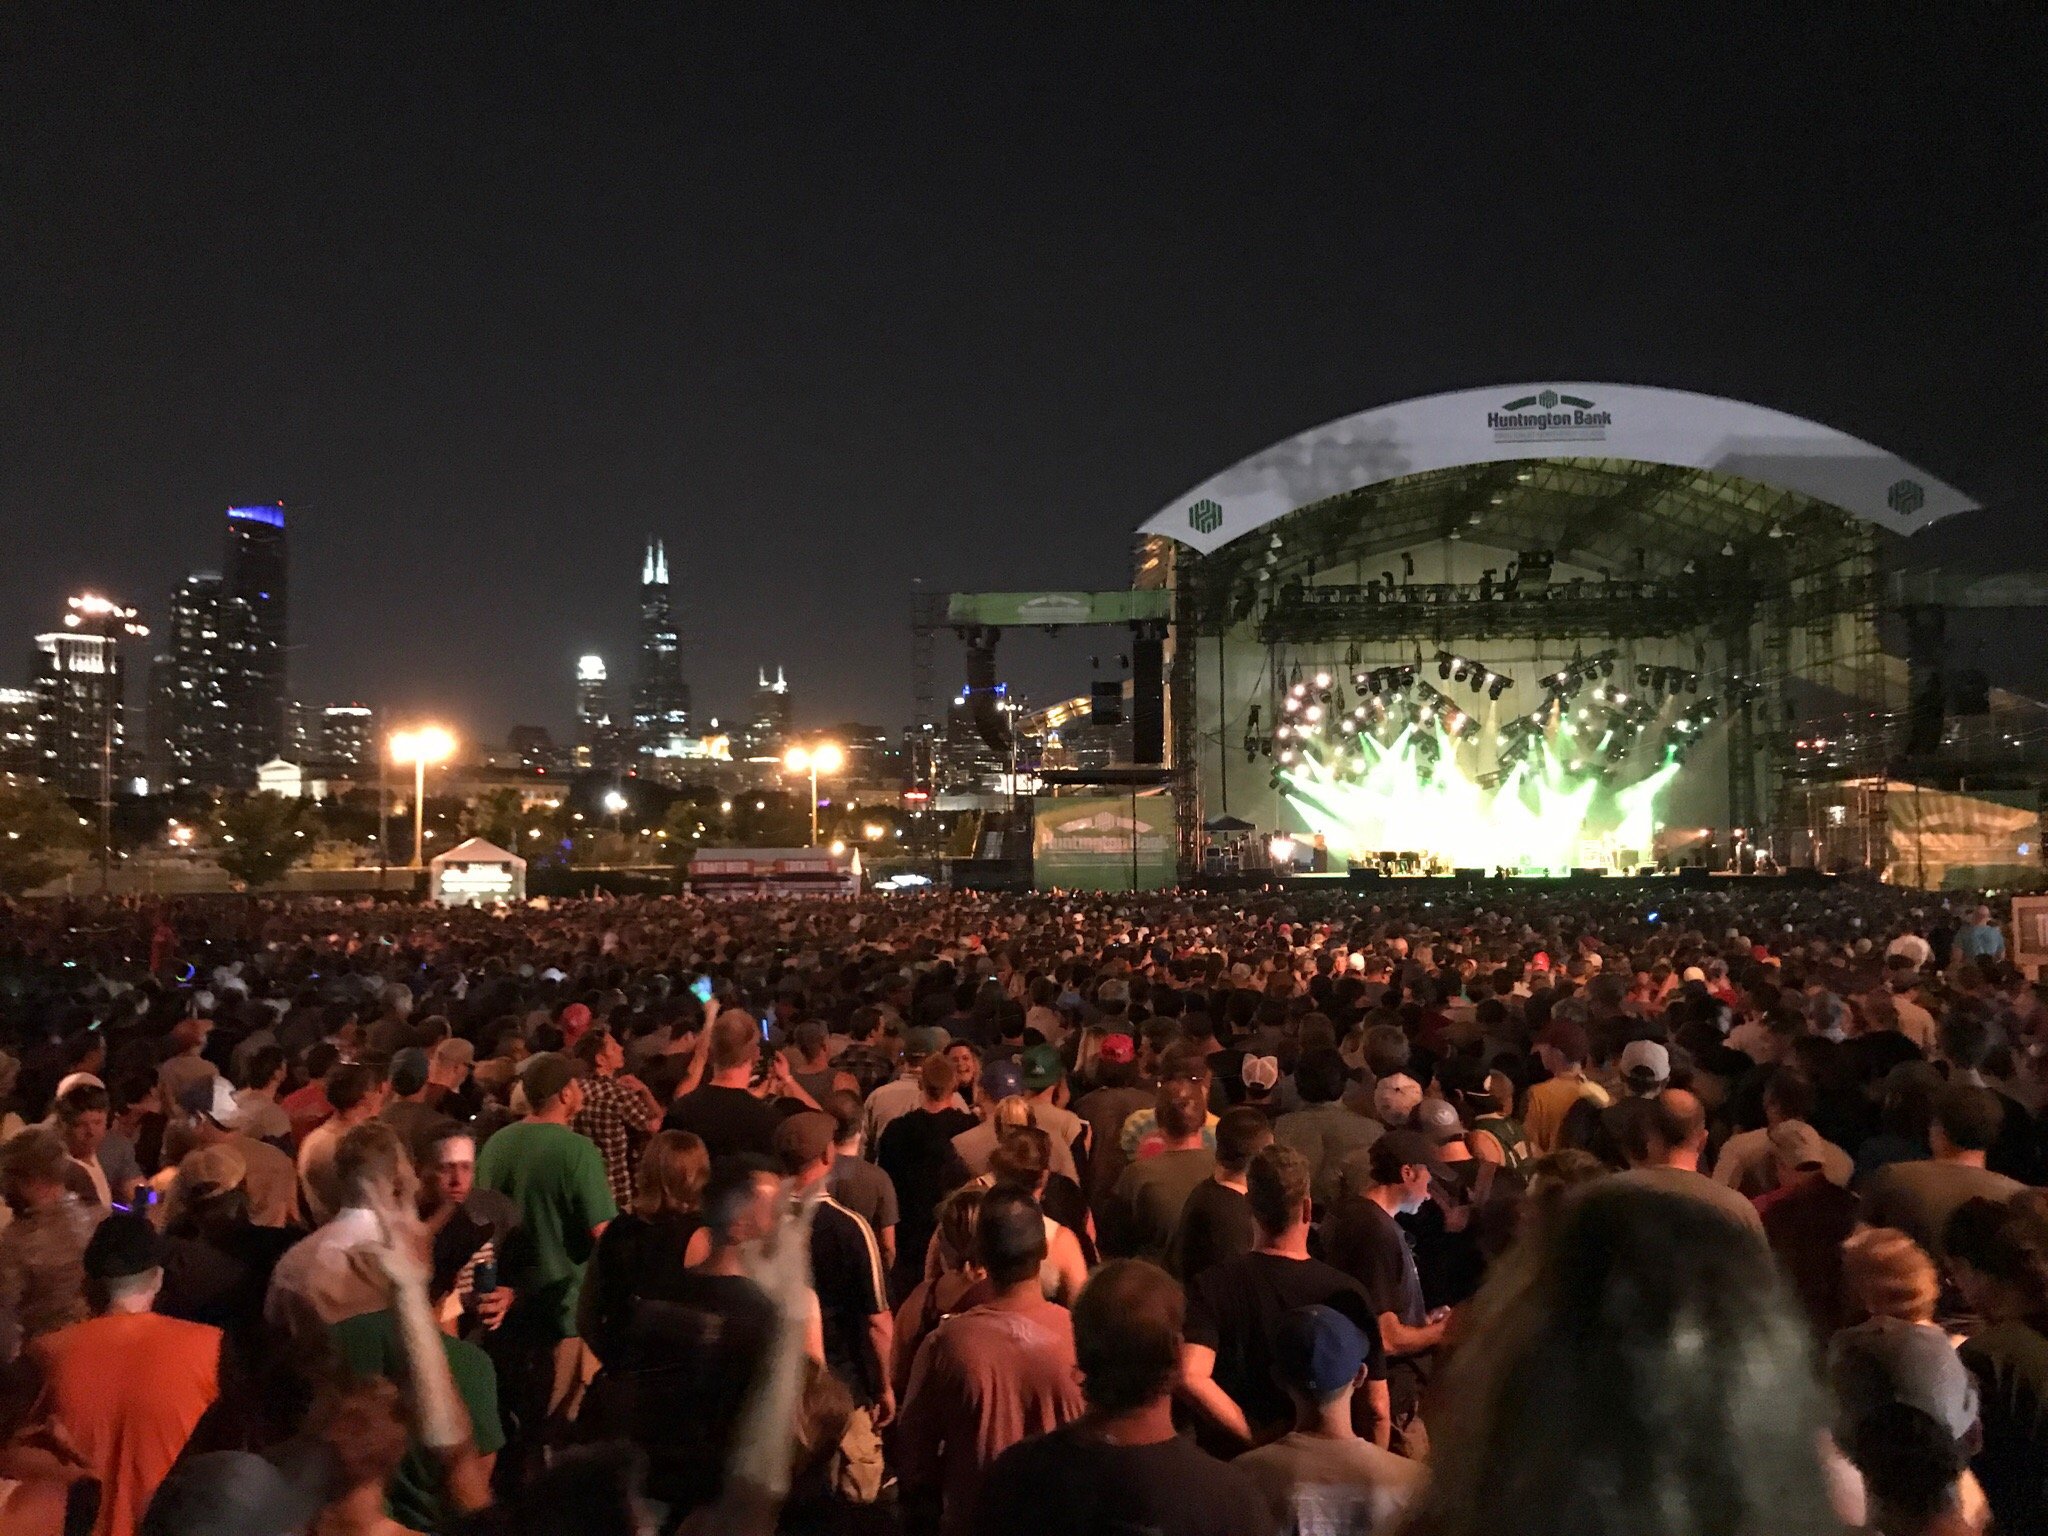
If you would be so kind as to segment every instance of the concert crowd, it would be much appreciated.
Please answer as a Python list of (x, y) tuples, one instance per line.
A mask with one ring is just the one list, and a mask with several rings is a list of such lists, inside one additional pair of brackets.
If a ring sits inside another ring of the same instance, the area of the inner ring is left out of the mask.
[(2002, 910), (1967, 897), (1863, 885), (1412, 886), (1302, 893), (537, 901), (500, 912), (280, 898), (0, 906), (0, 1531), (10, 1536), (371, 1536), (678, 1531), (1090, 1536), (1555, 1536), (2048, 1531), (2048, 994), (2009, 963)]

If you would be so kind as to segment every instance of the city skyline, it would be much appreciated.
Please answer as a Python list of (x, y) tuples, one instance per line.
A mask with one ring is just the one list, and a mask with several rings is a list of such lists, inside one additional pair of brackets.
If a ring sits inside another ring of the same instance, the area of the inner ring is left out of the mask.
[[(36, 618), (87, 586), (157, 610), (219, 507), (282, 499), (293, 516), (292, 691), (302, 699), (363, 698), (494, 741), (519, 722), (568, 729), (575, 657), (606, 654), (630, 704), (638, 615), (616, 596), (655, 532), (668, 549), (680, 657), (702, 710), (741, 708), (764, 657), (802, 678), (801, 718), (908, 718), (908, 591), (1124, 586), (1134, 528), (1173, 497), (1261, 446), (1376, 404), (1504, 380), (1565, 376), (1685, 388), (1789, 410), (1885, 446), (1986, 504), (1931, 536), (1943, 551), (2045, 560), (2040, 293), (2048, 25), (2030, 8), (1955, 6), (1934, 49), (1912, 16), (1665, 18), (1647, 40), (1596, 6), (1518, 14), (1219, 14), (1177, 30), (1136, 14), (1046, 18), (1028, 30), (987, 15), (563, 14), (484, 24), (444, 15), (193, 19), (183, 47), (82, 11), (36, 23), (6, 67), (13, 113), (0, 178), (18, 236), (0, 281), (15, 363), (0, 380), (0, 521), (34, 536), (0, 577), (0, 609)], [(1966, 636), (1999, 683), (2048, 695), (2048, 636), (1991, 623)], [(1084, 686), (1086, 646), (1033, 641), (1004, 653), (1019, 690), (1044, 701)]]

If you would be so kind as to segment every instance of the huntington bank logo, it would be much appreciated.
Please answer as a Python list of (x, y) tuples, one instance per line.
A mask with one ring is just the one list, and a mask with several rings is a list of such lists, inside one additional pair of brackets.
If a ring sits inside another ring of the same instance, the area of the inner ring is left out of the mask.
[(1612, 411), (1599, 409), (1593, 401), (1544, 388), (1541, 392), (1506, 402), (1500, 410), (1487, 413), (1487, 424), (1497, 442), (1510, 443), (1566, 441), (1602, 441), (1612, 423)]
[(1902, 479), (1888, 487), (1886, 498), (1888, 506), (1901, 516), (1912, 516), (1924, 507), (1926, 498), (1924, 489), (1916, 480)]
[(1219, 503), (1211, 499), (1203, 499), (1191, 505), (1188, 511), (1188, 521), (1191, 528), (1205, 535), (1215, 532), (1222, 525), (1223, 511)]

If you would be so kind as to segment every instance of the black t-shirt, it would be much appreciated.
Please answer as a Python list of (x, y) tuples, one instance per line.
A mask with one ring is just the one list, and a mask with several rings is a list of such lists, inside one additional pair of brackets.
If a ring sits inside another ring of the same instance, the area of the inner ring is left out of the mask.
[(701, 1223), (695, 1215), (666, 1215), (650, 1219), (630, 1211), (609, 1222), (600, 1237), (584, 1284), (591, 1297), (592, 1325), (587, 1341), (604, 1363), (627, 1359), (631, 1346), (634, 1305), (639, 1298), (668, 1296), (674, 1279), (685, 1272), (685, 1257), (691, 1240)]
[(1009, 1447), (991, 1466), (978, 1504), (977, 1536), (1255, 1536), (1271, 1528), (1271, 1518), (1256, 1486), (1242, 1473), (1213, 1458), (1182, 1437), (1146, 1446), (1113, 1446), (1095, 1438), (1087, 1419)]
[(1188, 1285), (1185, 1341), (1216, 1351), (1214, 1377), (1218, 1385), (1238, 1404), (1257, 1437), (1293, 1422), (1291, 1401), (1273, 1374), (1273, 1340), (1285, 1315), (1302, 1307), (1326, 1304), (1358, 1324), (1369, 1345), (1368, 1372), (1373, 1379), (1385, 1379), (1386, 1368), (1377, 1319), (1379, 1313), (1358, 1281), (1323, 1261), (1249, 1252), (1211, 1266)]
[(711, 1160), (741, 1152), (773, 1157), (775, 1133), (784, 1116), (779, 1101), (757, 1099), (747, 1090), (706, 1084), (672, 1103), (664, 1117), (662, 1129), (694, 1132), (703, 1142)]
[(952, 1139), (979, 1124), (977, 1118), (963, 1110), (929, 1111), (920, 1106), (895, 1118), (883, 1131), (875, 1158), (892, 1180), (897, 1192), (901, 1225), (898, 1241), (898, 1262), (900, 1270), (913, 1276), (922, 1272), (926, 1245), (934, 1226), (936, 1206), (945, 1188), (945, 1170), (953, 1157)]
[(631, 1438), (649, 1454), (648, 1493), (685, 1511), (711, 1501), (720, 1491), (734, 1427), (774, 1333), (776, 1318), (773, 1302), (751, 1279), (677, 1268), (653, 1295), (644, 1293), (633, 1300), (616, 1361), (607, 1364), (586, 1411), (598, 1433)]
[(1196, 1188), (1185, 1203), (1168, 1252), (1168, 1268), (1186, 1284), (1219, 1262), (1250, 1252), (1255, 1240), (1252, 1216), (1246, 1195), (1211, 1178)]
[(858, 1404), (871, 1404), (879, 1399), (883, 1384), (870, 1357), (870, 1318), (887, 1310), (887, 1294), (879, 1247), (867, 1222), (828, 1197), (820, 1201), (814, 1220), (811, 1242), (813, 1280), (822, 1318), (826, 1363), (847, 1386)]
[(1391, 1312), (1407, 1327), (1421, 1327), (1426, 1321), (1427, 1313), (1416, 1265), (1406, 1234), (1387, 1211), (1362, 1195), (1347, 1194), (1336, 1202), (1322, 1232), (1326, 1254), (1331, 1263), (1361, 1284), (1376, 1316)]

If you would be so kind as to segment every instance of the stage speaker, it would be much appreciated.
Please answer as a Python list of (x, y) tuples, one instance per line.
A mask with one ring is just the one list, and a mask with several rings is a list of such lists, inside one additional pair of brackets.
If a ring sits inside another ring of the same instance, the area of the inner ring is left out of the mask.
[(1572, 879), (1604, 879), (1609, 872), (1603, 867), (1576, 867), (1571, 871)]
[(1704, 887), (1710, 884), (1711, 872), (1706, 866), (1687, 865), (1679, 868), (1677, 872), (1677, 883), (1684, 888), (1693, 888)]
[(1095, 680), (1091, 686), (1090, 723), (1097, 726), (1117, 726), (1123, 724), (1124, 714), (1122, 684), (1113, 680)]
[(1466, 882), (1484, 880), (1487, 876), (1487, 871), (1482, 868), (1455, 868), (1454, 873), (1454, 878)]
[(1353, 866), (1348, 869), (1348, 882), (1356, 884), (1376, 884), (1384, 880), (1384, 873), (1380, 868), (1373, 866)]
[(1133, 625), (1132, 676), (1132, 696), (1133, 762), (1137, 764), (1162, 764), (1165, 757), (1165, 715), (1164, 710), (1163, 625), (1154, 621)]

